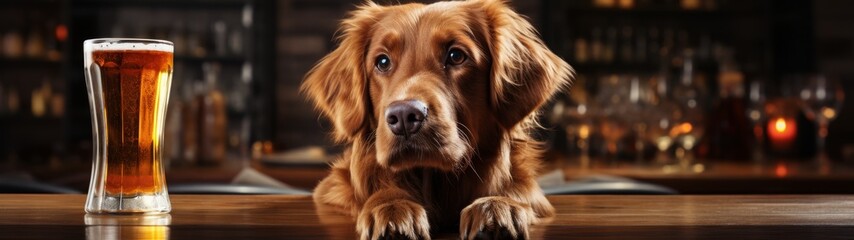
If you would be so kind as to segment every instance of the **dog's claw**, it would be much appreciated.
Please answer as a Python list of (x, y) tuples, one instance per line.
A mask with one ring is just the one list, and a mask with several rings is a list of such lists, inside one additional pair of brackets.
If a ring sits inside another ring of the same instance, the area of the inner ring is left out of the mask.
[(358, 218), (357, 224), (362, 240), (397, 239), (417, 239), (430, 240), (429, 223), (425, 211), (423, 207), (411, 201), (405, 200), (399, 200), (379, 205), (371, 209), (364, 209)]
[(460, 238), (469, 240), (478, 239), (528, 239), (528, 227), (535, 218), (532, 210), (528, 207), (524, 206), (509, 198), (503, 197), (484, 197), (477, 200), (462, 211), (460, 226)]

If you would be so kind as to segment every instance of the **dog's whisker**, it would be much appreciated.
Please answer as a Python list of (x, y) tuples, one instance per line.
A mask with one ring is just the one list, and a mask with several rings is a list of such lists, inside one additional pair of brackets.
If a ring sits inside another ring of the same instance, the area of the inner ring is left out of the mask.
[(477, 171), (473, 166), (472, 164), (468, 164), (469, 166), (472, 170), (472, 171), (478, 179), (479, 181), (483, 183), (484, 181), (481, 177), (477, 172)]
[[(458, 121), (457, 125), (460, 126), (458, 129), (459, 134), (463, 140), (464, 144), (465, 144), (467, 149), (471, 150), (475, 150), (474, 149), (470, 140), (469, 139), (469, 135), (465, 134), (466, 133), (461, 131), (463, 130), (468, 131), (471, 135), (471, 131), (465, 125), (461, 124)], [(472, 163), (472, 159), (471, 158), (472, 154), (467, 154), (464, 156), (463, 163), (463, 168), (466, 166), (470, 168), (480, 182), (484, 182), (483, 178), (479, 175), (477, 171), (474, 167)]]
[[(457, 123), (459, 135), (464, 139), (463, 143), (466, 144), (467, 149), (473, 151), (473, 152), (477, 151), (477, 149), (470, 140), (471, 136), (473, 136), (474, 135), (472, 131), (466, 126), (465, 125), (458, 122)], [(459, 130), (465, 130), (465, 132), (459, 132)], [(468, 134), (465, 133), (467, 132)]]
[(468, 153), (464, 157), (462, 161), (464, 165), (460, 169), (464, 169), (466, 165), (472, 166), (471, 157), (475, 154), (471, 154), (477, 150), (471, 142), (470, 138), (473, 134), (471, 130), (466, 126), (456, 121), (458, 128), (458, 134), (463, 141), (462, 141)]
[(440, 149), (439, 152), (442, 156), (444, 159), (449, 160), (449, 159), (452, 160), (450, 156), (449, 157), (447, 152), (442, 150), (441, 151), (442, 145), (439, 141), (439, 140), (434, 138), (435, 145), (436, 149)]

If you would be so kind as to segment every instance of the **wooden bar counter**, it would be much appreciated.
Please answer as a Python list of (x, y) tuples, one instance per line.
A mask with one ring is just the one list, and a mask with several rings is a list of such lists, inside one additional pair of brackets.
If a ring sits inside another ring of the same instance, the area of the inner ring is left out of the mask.
[[(854, 237), (854, 195), (760, 195), (708, 196), (554, 196), (548, 197), (557, 209), (557, 216), (545, 223), (532, 227), (531, 237), (535, 239), (822, 239), (844, 239)], [(354, 224), (350, 217), (323, 211), (318, 211), (309, 196), (253, 195), (172, 195), (173, 212), (167, 215), (88, 215), (83, 212), (84, 195), (22, 195), (0, 194), (0, 239), (355, 239)], [(433, 236), (438, 239), (455, 239), (455, 234)]]

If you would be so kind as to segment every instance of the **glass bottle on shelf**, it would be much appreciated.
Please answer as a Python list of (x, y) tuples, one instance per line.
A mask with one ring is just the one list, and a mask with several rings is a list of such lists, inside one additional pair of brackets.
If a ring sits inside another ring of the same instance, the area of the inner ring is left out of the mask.
[(228, 49), (230, 53), (236, 56), (243, 56), (244, 52), (244, 31), (239, 27), (232, 27), (229, 32), (228, 39)]
[(751, 146), (751, 159), (756, 162), (763, 161), (765, 156), (763, 148), (764, 146), (764, 124), (767, 118), (765, 113), (766, 95), (765, 90), (766, 87), (762, 81), (758, 80), (754, 80), (749, 83), (747, 97), (747, 116), (751, 123), (753, 139)]
[(41, 117), (45, 116), (48, 110), (48, 104), (52, 96), (52, 88), (51, 84), (49, 80), (43, 80), (42, 86), (32, 91), (31, 98), (31, 112), (33, 116), (37, 117)]
[(695, 159), (695, 149), (705, 132), (705, 101), (707, 97), (704, 84), (700, 81), (704, 80), (694, 72), (693, 51), (687, 48), (683, 53), (681, 60), (682, 66), (681, 72), (678, 83), (673, 90), (673, 100), (681, 107), (683, 114), (682, 121), (674, 127), (674, 133), (676, 142), (678, 147), (676, 153), (681, 169), (688, 169)]
[(228, 39), (227, 33), (228, 27), (226, 23), (222, 20), (218, 20), (212, 24), (211, 29), (213, 40), (213, 48), (216, 55), (221, 57), (227, 55), (228, 51), (227, 39)]
[(674, 143), (676, 136), (673, 131), (675, 125), (679, 124), (682, 120), (682, 111), (678, 104), (671, 100), (669, 94), (670, 90), (668, 81), (669, 75), (665, 68), (653, 77), (652, 83), (654, 91), (649, 99), (649, 107), (647, 121), (648, 126), (646, 135), (647, 139), (656, 150), (655, 164), (672, 164), (669, 152)]
[(20, 31), (13, 29), (7, 32), (3, 35), (2, 44), (2, 48), (5, 58), (20, 58), (23, 54), (24, 45), (24, 41)]
[(738, 68), (730, 53), (720, 60), (720, 69), (718, 75), (718, 84), (719, 92), (718, 99), (715, 103), (710, 114), (708, 122), (712, 123), (707, 126), (708, 137), (706, 139), (709, 148), (708, 157), (716, 159), (737, 160), (748, 160), (750, 157), (751, 134), (751, 129), (748, 117), (746, 116), (747, 110), (744, 98), (744, 77), (742, 73)]
[(31, 92), (30, 97), (31, 115), (35, 117), (42, 117), (44, 114), (46, 110), (45, 109), (45, 104), (43, 96), (41, 89), (36, 89)]
[(246, 48), (246, 44), (252, 39), (250, 35), (251, 31), (253, 27), (253, 19), (254, 13), (252, 4), (246, 4), (243, 9), (241, 13), (241, 18), (239, 26), (232, 28), (233, 29), (230, 35), (229, 44), (231, 47), (232, 53), (237, 56), (243, 56), (248, 53), (250, 49)]
[(226, 155), (227, 138), (226, 129), (227, 127), (225, 98), (218, 86), (218, 78), (221, 72), (219, 64), (213, 63), (206, 63), (202, 65), (205, 82), (205, 90), (204, 94), (200, 96), (200, 111), (199, 154), (199, 163), (203, 165), (218, 165), (224, 162)]
[(675, 102), (672, 97), (673, 88), (671, 83), (674, 75), (671, 70), (669, 49), (662, 48), (651, 58), (659, 60), (658, 67), (658, 72), (652, 77), (651, 82), (652, 93), (648, 103), (650, 107), (646, 121), (648, 126), (646, 135), (647, 139), (656, 150), (655, 161), (658, 164), (671, 164), (671, 159), (670, 152), (676, 141), (679, 133), (674, 132), (675, 126), (679, 125), (682, 121), (683, 114), (680, 105)]
[(586, 39), (582, 37), (579, 37), (575, 39), (573, 48), (574, 50), (574, 58), (577, 63), (585, 63), (588, 61), (589, 57), (588, 44)]
[(185, 81), (183, 85), (184, 93), (184, 100), (182, 105), (181, 128), (182, 133), (181, 134), (182, 143), (180, 148), (181, 158), (184, 163), (193, 164), (197, 162), (199, 154), (199, 137), (200, 101), (197, 97), (198, 94), (201, 94), (204, 87), (201, 81)]
[(623, 26), (621, 33), (621, 42), (620, 51), (621, 61), (627, 64), (633, 62), (634, 58), (633, 53), (634, 55), (633, 44), (633, 31), (634, 29), (630, 26)]
[(611, 26), (607, 28), (606, 33), (606, 38), (604, 47), (602, 53), (602, 62), (607, 63), (613, 63), (616, 58), (617, 51), (618, 45), (618, 31), (616, 27)]
[(597, 131), (604, 141), (602, 148), (607, 157), (611, 159), (617, 159), (624, 155), (628, 150), (626, 144), (629, 134), (634, 133), (635, 121), (634, 117), (628, 117), (637, 115), (637, 105), (633, 104), (630, 94), (631, 90), (631, 76), (625, 76), (613, 74), (604, 76), (598, 82), (599, 90), (596, 96), (596, 105), (602, 107), (597, 110)]
[(50, 102), (50, 111), (52, 116), (58, 118), (62, 117), (64, 115), (65, 109), (65, 105), (64, 94), (60, 93), (55, 93), (51, 95)]
[(834, 77), (830, 77), (820, 74), (813, 74), (806, 76), (802, 76), (803, 78), (798, 86), (798, 94), (799, 104), (808, 118), (815, 123), (816, 141), (816, 151), (814, 159), (822, 168), (828, 169), (830, 160), (827, 154), (826, 143), (826, 139), (829, 134), (828, 129), (829, 123), (837, 117), (841, 109), (845, 99), (845, 92), (840, 81)]
[(20, 106), (20, 101), (19, 94), (16, 88), (12, 87), (10, 87), (7, 93), (7, 104), (8, 108), (7, 109), (10, 114), (17, 114)]
[(244, 165), (248, 167), (249, 161), (250, 136), (251, 130), (250, 126), (251, 120), (249, 110), (249, 104), (251, 100), (252, 64), (246, 61), (242, 66), (239, 80), (233, 81), (229, 91), (227, 92), (228, 112), (230, 113), (228, 118), (228, 149), (234, 153), (238, 159), (243, 160)]
[(42, 29), (37, 26), (33, 26), (29, 31), (26, 41), (25, 48), (25, 57), (33, 59), (43, 58), (45, 55), (45, 44)]
[(576, 80), (573, 87), (568, 94), (563, 95), (555, 106), (553, 113), (553, 122), (559, 123), (564, 129), (567, 141), (567, 152), (576, 153), (583, 168), (589, 166), (590, 156), (590, 140), (593, 133), (594, 111), (599, 108), (594, 106), (595, 102), (591, 100), (592, 96), (588, 93), (586, 76), (579, 76)]
[(640, 163), (643, 160), (647, 146), (646, 142), (649, 125), (647, 120), (649, 117), (651, 110), (649, 103), (652, 92), (650, 86), (648, 85), (648, 81), (642, 81), (638, 75), (627, 75), (629, 88), (628, 97), (628, 103), (625, 117), (631, 125), (632, 130), (632, 134), (634, 138), (633, 145), (634, 154), (636, 162)]
[(603, 54), (604, 44), (602, 37), (602, 29), (599, 27), (594, 27), (591, 33), (590, 55), (592, 62), (601, 62), (603, 58)]

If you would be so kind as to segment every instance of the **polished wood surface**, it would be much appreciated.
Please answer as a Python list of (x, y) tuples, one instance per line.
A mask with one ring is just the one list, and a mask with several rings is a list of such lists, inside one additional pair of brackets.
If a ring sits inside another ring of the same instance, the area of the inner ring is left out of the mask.
[(546, 170), (560, 169), (569, 181), (580, 179), (593, 175), (607, 175), (624, 177), (672, 188), (683, 194), (854, 194), (854, 164), (843, 162), (817, 162), (806, 160), (768, 160), (763, 162), (722, 160), (704, 160), (688, 163), (675, 163), (664, 164), (652, 162), (610, 161), (595, 159), (585, 162), (575, 158), (558, 157), (546, 162)]
[[(532, 228), (531, 236), (535, 239), (624, 239), (628, 238), (675, 239), (842, 239), (854, 236), (854, 195), (742, 195), (734, 196), (549, 196), (558, 213), (556, 217)], [(0, 199), (0, 239), (355, 239), (354, 224), (349, 217), (317, 209), (309, 196), (252, 195), (248, 196), (198, 195), (172, 195), (173, 213), (164, 215), (88, 215), (83, 212), (84, 195), (19, 195), (1, 194)], [(436, 238), (456, 238), (452, 233), (440, 234)]]

